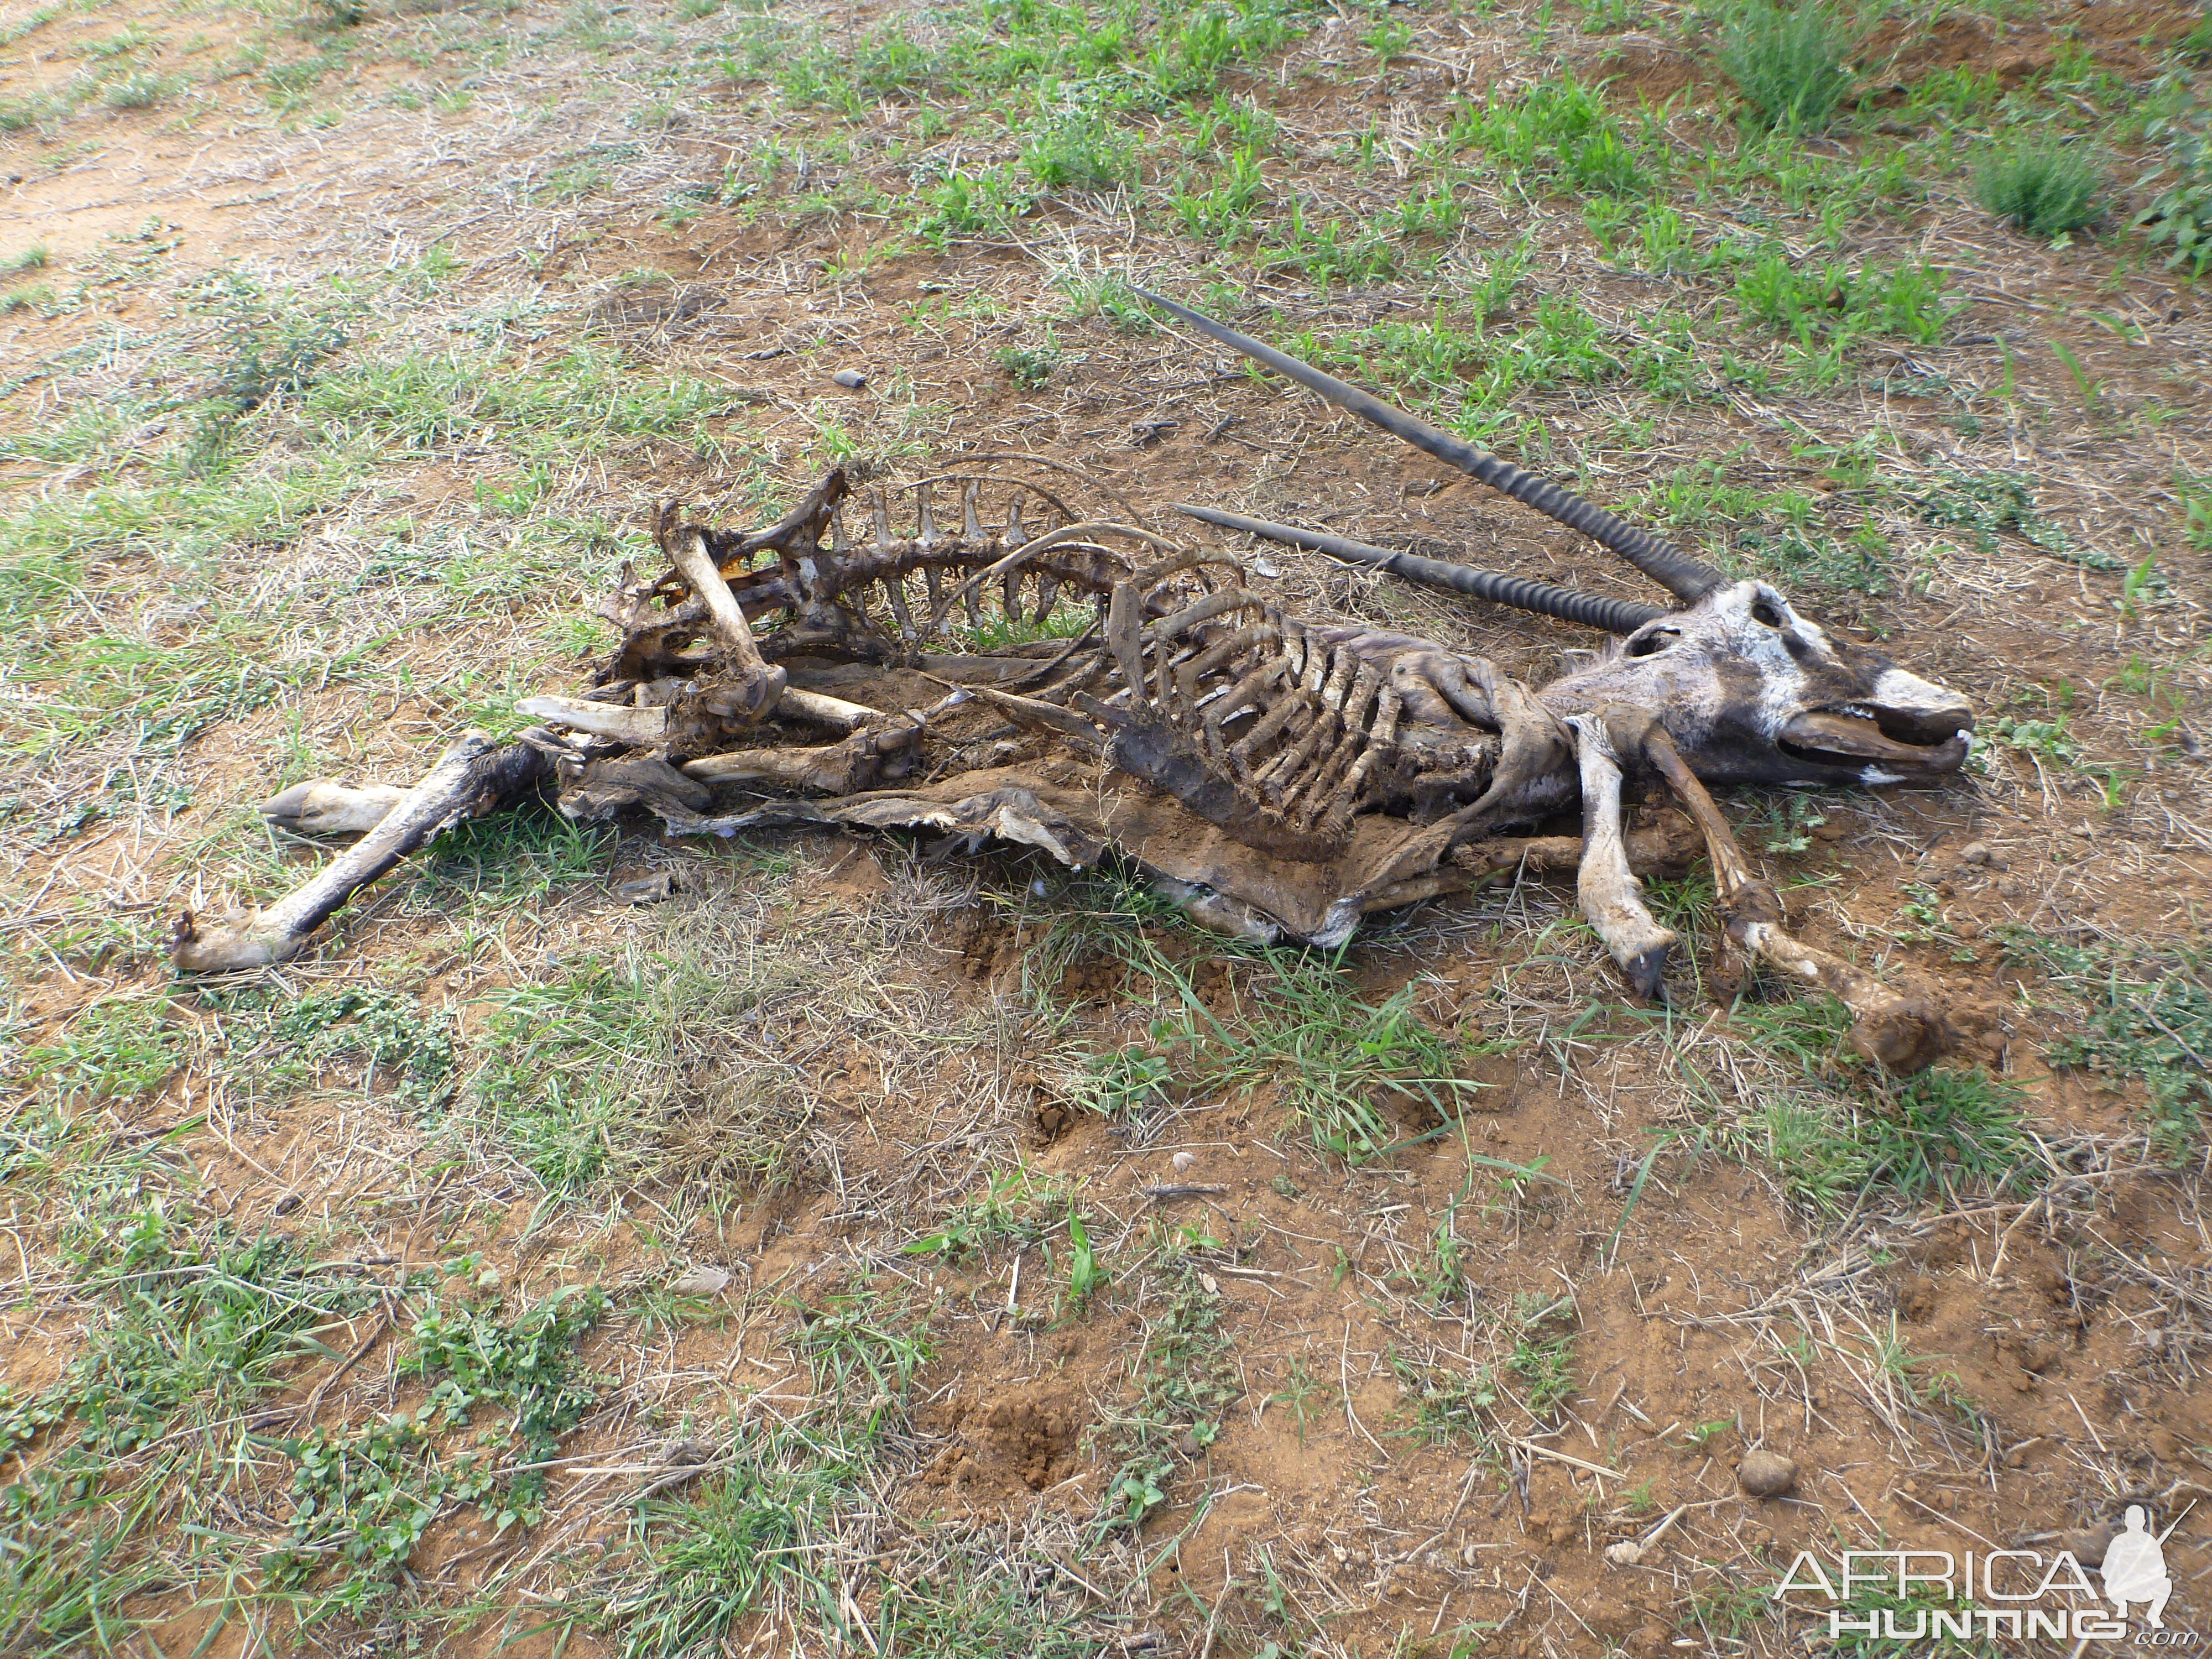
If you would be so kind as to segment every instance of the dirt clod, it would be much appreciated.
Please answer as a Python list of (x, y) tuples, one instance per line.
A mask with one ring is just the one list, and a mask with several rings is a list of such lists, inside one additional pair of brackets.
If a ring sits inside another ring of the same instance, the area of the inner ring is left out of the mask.
[(1737, 1477), (1740, 1486), (1747, 1495), (1762, 1499), (1783, 1495), (1793, 1490), (1798, 1476), (1798, 1467), (1791, 1458), (1763, 1448), (1747, 1452), (1737, 1467)]

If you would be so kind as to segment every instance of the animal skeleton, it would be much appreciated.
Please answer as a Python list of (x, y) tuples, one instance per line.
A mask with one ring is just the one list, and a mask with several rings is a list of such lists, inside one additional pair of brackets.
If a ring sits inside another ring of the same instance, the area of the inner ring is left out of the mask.
[[(1846, 1001), (1860, 1051), (1895, 1070), (1924, 1066), (1948, 1041), (1941, 1010), (1791, 936), (1773, 888), (1753, 871), (1706, 790), (1707, 783), (1880, 784), (1956, 770), (1974, 720), (1966, 700), (1820, 629), (1763, 581), (1731, 582), (1652, 535), (1237, 331), (1152, 295), (1176, 319), (1613, 550), (1674, 595), (1679, 609), (1614, 601), (1194, 506), (1191, 516), (1614, 634), (1597, 661), (1533, 690), (1483, 660), (1405, 634), (1291, 616), (1249, 586), (1237, 562), (1068, 505), (1077, 469), (1033, 457), (972, 458), (913, 485), (914, 530), (895, 535), (884, 489), (854, 540), (849, 476), (833, 470), (781, 522), (744, 536), (686, 521), (672, 505), (653, 524), (671, 571), (643, 582), (628, 568), (605, 613), (623, 637), (585, 695), (528, 698), (517, 709), (544, 724), (503, 748), (469, 733), (410, 792), (301, 784), (264, 805), (271, 821), (306, 833), (362, 832), (362, 839), (284, 901), (245, 915), (178, 918), (170, 941), (179, 967), (204, 973), (289, 958), (347, 900), (448, 825), (550, 787), (570, 817), (591, 821), (642, 805), (678, 832), (721, 834), (793, 823), (919, 830), (1029, 844), (1079, 869), (1118, 851), (1212, 926), (1250, 937), (1340, 944), (1364, 915), (1467, 887), (1517, 865), (1577, 869), (1579, 903), (1638, 995), (1654, 994), (1675, 937), (1645, 909), (1632, 866), (1664, 856), (1663, 836), (1622, 833), (1624, 778), (1662, 781), (1703, 836), (1725, 923), (1724, 979), (1756, 957)], [(1095, 612), (1082, 633), (981, 648), (986, 594), (1000, 603), (996, 626), (1041, 631), (1085, 600)], [(1509, 837), (1580, 805), (1582, 839)], [(798, 794), (716, 812), (718, 792), (739, 784)], [(958, 529), (937, 520), (937, 488), (957, 499)]]

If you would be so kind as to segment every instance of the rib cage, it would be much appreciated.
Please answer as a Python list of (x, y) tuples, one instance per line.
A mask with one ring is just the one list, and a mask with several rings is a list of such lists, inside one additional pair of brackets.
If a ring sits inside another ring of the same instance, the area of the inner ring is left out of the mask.
[[(1165, 748), (1236, 794), (1249, 830), (1328, 846), (1342, 842), (1361, 811), (1384, 811), (1425, 820), (1462, 804), (1488, 787), (1498, 753), (1494, 734), (1466, 718), (1491, 719), (1487, 700), (1468, 697), (1463, 668), (1426, 642), (1352, 627), (1309, 625), (1243, 586), (1212, 593), (1133, 633), (1109, 607), (1109, 653), (1121, 686), (1103, 706), (1170, 738)], [(1141, 744), (1123, 744), (1117, 757), (1130, 769), (1173, 788), (1172, 768), (1146, 762)], [(1441, 676), (1471, 708), (1460, 711), (1436, 682)]]
[[(767, 661), (812, 654), (926, 667), (931, 646), (972, 651), (972, 635), (992, 622), (1037, 629), (1071, 593), (1090, 600), (1097, 619), (1024, 678), (1030, 704), (1049, 703), (1093, 721), (1115, 764), (1170, 793), (1242, 841), (1309, 854), (1343, 844), (1361, 812), (1385, 811), (1425, 822), (1480, 797), (1496, 773), (1500, 720), (1462, 659), (1423, 640), (1293, 618), (1244, 584), (1243, 569), (1224, 556), (1183, 551), (1140, 566), (1138, 555), (1172, 545), (1133, 526), (1078, 515), (1066, 494), (1001, 471), (951, 471), (851, 500), (842, 472), (832, 472), (781, 523), (746, 536), (696, 527), (748, 617), (761, 622), (757, 647)], [(717, 662), (703, 608), (674, 572), (644, 589), (628, 582), (613, 616), (631, 631), (602, 680), (612, 690), (665, 678), (711, 675)], [(937, 489), (956, 490), (957, 530), (939, 522)], [(671, 510), (656, 526), (664, 540), (680, 531)]]
[[(1122, 531), (1097, 515), (1080, 516), (1066, 499), (1072, 492), (1001, 471), (951, 471), (897, 486), (878, 486), (865, 504), (854, 501), (843, 470), (833, 471), (780, 524), (747, 536), (701, 526), (710, 552), (750, 618), (782, 611), (799, 618), (803, 633), (872, 635), (915, 649), (954, 642), (955, 606), (971, 630), (988, 624), (981, 583), (970, 580), (1024, 546), (1079, 524)], [(1097, 539), (1081, 536), (1042, 549), (1000, 575), (989, 597), (1003, 622), (1042, 628), (1066, 592), (1090, 597), (1101, 614), (1115, 584), (1136, 573), (1135, 560)], [(655, 585), (649, 595), (672, 605), (677, 621), (692, 621), (684, 580), (672, 574)], [(951, 486), (960, 520), (957, 530), (939, 523), (936, 489)], [(910, 530), (895, 534), (893, 496), (911, 495)], [(1003, 499), (986, 505), (985, 490), (993, 485)], [(775, 555), (775, 563), (754, 566), (764, 552)], [(851, 520), (866, 518), (857, 539)]]

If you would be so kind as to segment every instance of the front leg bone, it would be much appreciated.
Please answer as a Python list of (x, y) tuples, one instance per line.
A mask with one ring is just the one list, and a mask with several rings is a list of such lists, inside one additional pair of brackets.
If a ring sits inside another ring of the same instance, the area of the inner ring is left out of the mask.
[(453, 823), (492, 811), (535, 787), (551, 770), (541, 750), (522, 743), (495, 749), (483, 732), (470, 732), (452, 746), (422, 780), (398, 800), (364, 836), (293, 892), (266, 908), (216, 920), (181, 912), (167, 935), (172, 958), (179, 969), (198, 974), (265, 967), (298, 954), (316, 930), (361, 889), (375, 881)]
[(1638, 998), (1649, 1000), (1657, 994), (1675, 933), (1657, 923), (1640, 901), (1640, 883), (1632, 869), (1621, 829), (1621, 769), (1601, 715), (1570, 717), (1581, 776), (1583, 833), (1577, 892), (1581, 909), (1607, 945)]
[(1642, 734), (1644, 754), (1703, 832), (1715, 877), (1718, 904), (1730, 939), (1747, 954), (1764, 958), (1796, 979), (1816, 985), (1844, 1002), (1854, 1016), (1849, 1041), (1860, 1054), (1893, 1072), (1906, 1073), (1923, 1069), (1949, 1048), (1954, 1036), (1942, 1009), (1926, 997), (1899, 994), (1852, 963), (1793, 938), (1784, 928), (1783, 908), (1771, 884), (1754, 873), (1711, 797), (1689, 769), (1662, 726), (1653, 720)]

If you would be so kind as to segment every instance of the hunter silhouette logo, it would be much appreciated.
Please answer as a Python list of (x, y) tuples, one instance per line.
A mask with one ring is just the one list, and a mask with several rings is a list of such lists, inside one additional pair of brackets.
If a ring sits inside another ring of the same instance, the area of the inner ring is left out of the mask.
[(2163, 1630), (2163, 1612), (2174, 1588), (2164, 1565), (2163, 1544), (2174, 1528), (2155, 1535), (2148, 1533), (2145, 1510), (2140, 1505), (2130, 1505), (2124, 1515), (2125, 1529), (2108, 1545), (2100, 1569), (2106, 1599), (2112, 1601), (2118, 1617), (2125, 1620), (2131, 1603), (2144, 1603), (2146, 1623), (2151, 1630)]

